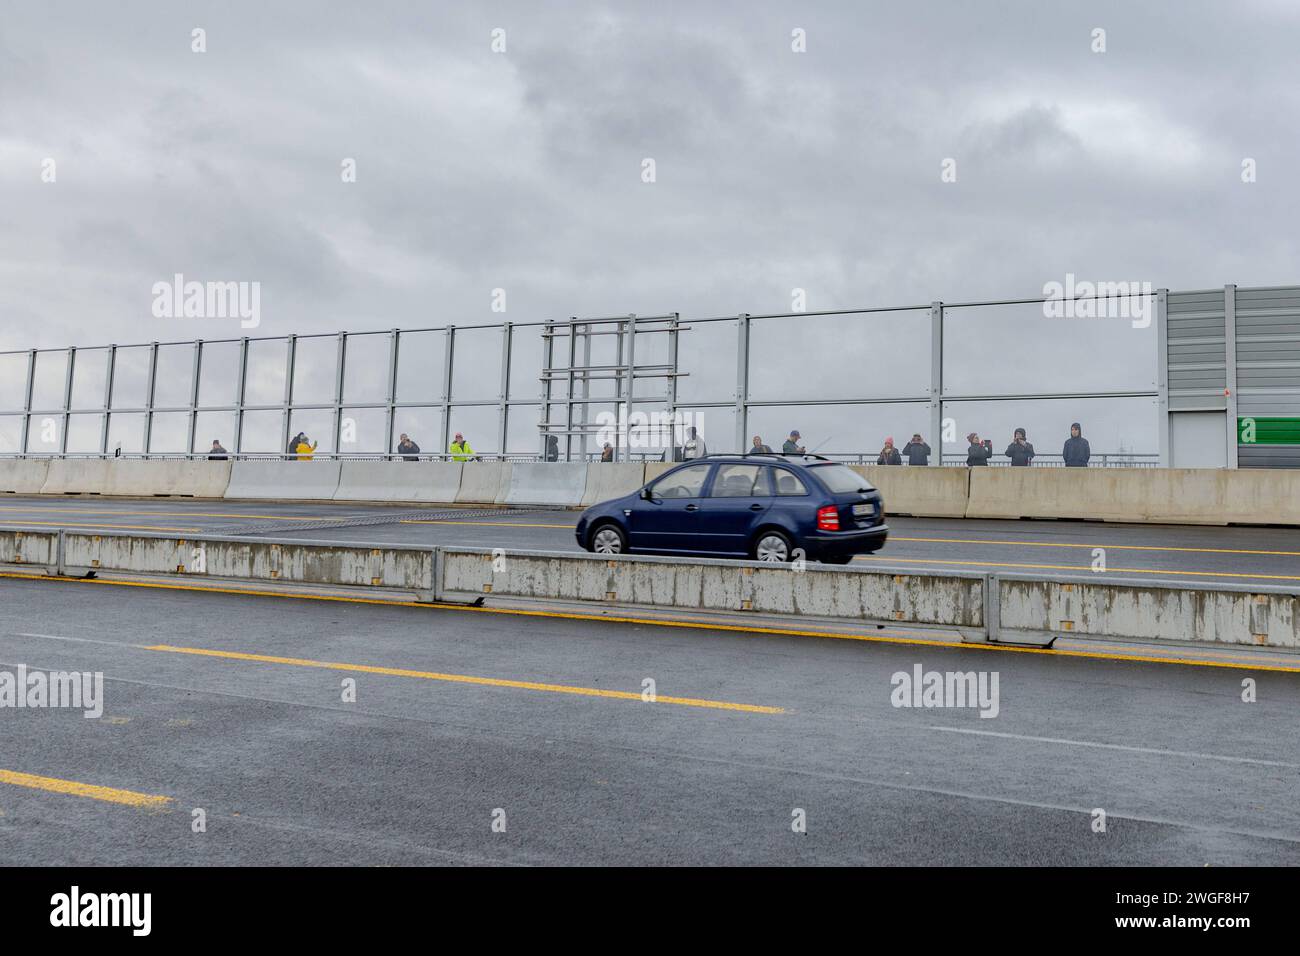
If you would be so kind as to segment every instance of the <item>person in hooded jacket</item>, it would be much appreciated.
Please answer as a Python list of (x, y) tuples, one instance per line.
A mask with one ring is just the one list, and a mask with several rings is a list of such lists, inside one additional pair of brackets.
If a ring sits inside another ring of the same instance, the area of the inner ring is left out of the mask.
[(906, 457), (909, 465), (916, 466), (928, 466), (931, 447), (923, 441), (922, 436), (916, 432), (902, 450), (902, 455)]
[(1014, 467), (1028, 467), (1036, 454), (1032, 444), (1028, 442), (1025, 428), (1016, 428), (1014, 434), (1013, 441), (1008, 447), (1004, 454), (1011, 459), (1010, 464)]
[(972, 432), (967, 437), (969, 444), (967, 462), (967, 466), (987, 466), (988, 460), (993, 454), (989, 442), (981, 442), (977, 433)]
[(1090, 456), (1090, 446), (1088, 441), (1081, 436), (1081, 425), (1077, 422), (1071, 425), (1071, 437), (1064, 442), (1063, 455), (1065, 467), (1088, 467)]
[(901, 455), (895, 446), (892, 437), (887, 437), (884, 445), (878, 456), (877, 465), (902, 465), (902, 460)]

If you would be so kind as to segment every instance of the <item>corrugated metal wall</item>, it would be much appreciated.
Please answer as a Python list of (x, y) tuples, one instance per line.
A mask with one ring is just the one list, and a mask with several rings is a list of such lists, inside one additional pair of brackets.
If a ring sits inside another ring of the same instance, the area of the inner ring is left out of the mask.
[[(1264, 289), (1237, 289), (1235, 297), (1237, 400), (1239, 418), (1300, 417), (1300, 287)], [(1300, 444), (1238, 444), (1238, 467), (1300, 468)]]
[(1207, 292), (1169, 293), (1167, 299), (1168, 386), (1170, 411), (1186, 410), (1227, 409), (1225, 394), (1226, 378), (1225, 301), (1223, 291)]

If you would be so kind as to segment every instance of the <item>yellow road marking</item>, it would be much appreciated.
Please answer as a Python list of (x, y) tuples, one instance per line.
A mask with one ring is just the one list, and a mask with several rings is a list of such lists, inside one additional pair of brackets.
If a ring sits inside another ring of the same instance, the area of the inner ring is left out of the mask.
[(203, 530), (196, 527), (181, 528), (150, 525), (114, 524), (85, 523), (81, 522), (46, 522), (21, 520), (14, 523), (25, 526), (44, 526), (74, 529), (121, 529), (193, 533)]
[(138, 807), (159, 807), (173, 802), (171, 797), (146, 794), (128, 790), (112, 788), (0, 769), (0, 782), (28, 788)]
[(475, 525), (566, 529), (571, 530), (577, 525), (563, 524), (554, 524), (532, 523), (458, 520), (420, 519), (403, 519), (398, 523), (407, 524), (442, 524)]
[(133, 587), (268, 597), (296, 600), (325, 601), (415, 608), (425, 610), (445, 610), (658, 626), (765, 635), (840, 639), (876, 643), (941, 647), (951, 649), (1039, 654), (1129, 662), (1160, 663), (1272, 672), (1300, 673), (1300, 667), (1268, 666), (1245, 662), (1191, 660), (1183, 658), (1015, 646), (1002, 644), (980, 644), (930, 638), (895, 636), (922, 633), (894, 630), (865, 634), (696, 622), (507, 608), (477, 607), (459, 604), (440, 604), (373, 598), (308, 594), (263, 590), (66, 577), (0, 572), (0, 578)]
[[(859, 555), (860, 559), (868, 561), (880, 561), (892, 564), (949, 565), (972, 567), (986, 567), (1047, 570), (1090, 571), (1090, 566), (1080, 566), (1000, 562), (967, 561), (943, 559), (903, 559), (884, 557), (876, 555)], [(1179, 575), (1199, 577), (1220, 577), (1294, 581), (1300, 580), (1300, 575), (1273, 575), (1245, 573), (1157, 569), (1139, 569), (1108, 567), (1104, 573), (1109, 574), (1121, 573), (1128, 574)], [(1073, 583), (1089, 583), (1085, 581)]]
[[(535, 682), (492, 678), (378, 666), (317, 661), (308, 659), (289, 658), (246, 653), (162, 645), (153, 645), (143, 649), (154, 651), (214, 657), (226, 659), (365, 673), (485, 686), (532, 690), (553, 693), (643, 702), (641, 693)], [(783, 708), (702, 699), (657, 695), (654, 702), (693, 707), (767, 714), (785, 713)]]
[(1166, 546), (1128, 545), (1001, 540), (995, 539), (968, 539), (900, 536), (891, 535), (889, 540), (913, 542), (979, 544), (1060, 548), (1092, 549), (1098, 547), (1115, 550), (1155, 551), (1172, 552), (1258, 555), (1275, 556), (1300, 556), (1300, 551), (1284, 551), (1216, 548), (1197, 548)]

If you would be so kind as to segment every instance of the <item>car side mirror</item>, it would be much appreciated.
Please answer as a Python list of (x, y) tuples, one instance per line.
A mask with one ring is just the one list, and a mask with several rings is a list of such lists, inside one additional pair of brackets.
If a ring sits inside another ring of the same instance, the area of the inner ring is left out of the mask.
[(651, 489), (647, 487), (641, 489), (640, 494), (640, 499), (647, 501), (653, 501), (653, 493)]

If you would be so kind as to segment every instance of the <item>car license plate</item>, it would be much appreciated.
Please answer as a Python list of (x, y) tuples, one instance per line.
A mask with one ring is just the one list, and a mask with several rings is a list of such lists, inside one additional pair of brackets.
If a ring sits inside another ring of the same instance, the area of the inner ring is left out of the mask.
[(853, 507), (853, 515), (856, 517), (866, 517), (874, 515), (874, 506), (871, 504), (855, 504)]

